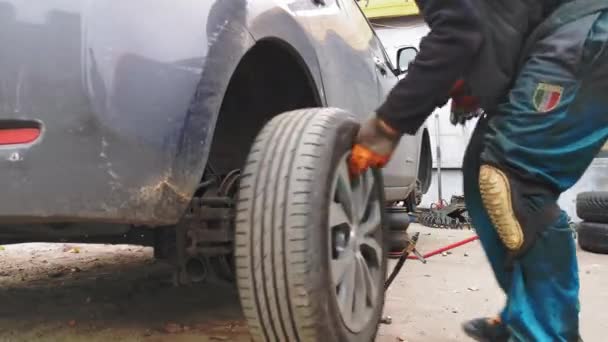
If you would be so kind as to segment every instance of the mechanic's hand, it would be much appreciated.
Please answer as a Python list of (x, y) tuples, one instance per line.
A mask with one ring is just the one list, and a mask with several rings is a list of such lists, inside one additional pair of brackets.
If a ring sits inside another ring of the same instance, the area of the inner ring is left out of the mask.
[(373, 117), (362, 124), (357, 136), (349, 161), (349, 170), (352, 177), (358, 176), (369, 168), (382, 168), (387, 164), (399, 142), (400, 138), (400, 134), (380, 119)]
[(453, 125), (462, 124), (467, 120), (475, 116), (480, 109), (478, 99), (470, 94), (469, 90), (463, 80), (459, 80), (454, 85), (448, 94), (452, 100), (451, 105), (451, 111), (450, 120)]

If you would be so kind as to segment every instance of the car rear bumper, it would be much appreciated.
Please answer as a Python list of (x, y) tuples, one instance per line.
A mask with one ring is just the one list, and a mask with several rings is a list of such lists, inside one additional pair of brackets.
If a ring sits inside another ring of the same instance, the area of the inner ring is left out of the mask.
[[(38, 122), (41, 128), (41, 136), (31, 144), (0, 146), (0, 223), (89, 221), (151, 225), (173, 224), (178, 221), (201, 177), (209, 135), (210, 114), (202, 109), (192, 114), (193, 95), (201, 79), (199, 58), (181, 64), (164, 62), (134, 54), (120, 54), (110, 59), (90, 48), (90, 58), (83, 58), (79, 49), (39, 63), (29, 63), (22, 73), (12, 71), (19, 68), (15, 62), (0, 61), (0, 75), (5, 83), (14, 87), (0, 90), (0, 130), (8, 122)], [(199, 135), (185, 136), (185, 127)], [(189, 65), (198, 65), (200, 69), (185, 67)]]
[[(202, 174), (200, 163), (204, 162), (204, 155), (196, 154), (197, 165), (185, 165), (184, 149), (188, 149), (190, 159), (204, 147), (205, 135), (200, 133), (200, 140), (187, 142), (197, 149), (182, 143), (193, 90), (199, 75), (163, 73), (125, 68), (119, 75), (114, 88), (85, 90), (76, 82), (67, 82), (73, 88), (66, 90), (67, 85), (60, 89), (48, 88), (25, 93), (19, 109), (13, 102), (0, 109), (0, 130), (8, 122), (38, 122), (41, 128), (41, 136), (31, 144), (0, 146), (0, 223), (46, 222), (59, 221), (91, 221), (158, 225), (178, 222)], [(198, 117), (202, 123), (195, 128), (209, 124), (206, 113), (201, 112)], [(35, 80), (31, 84), (43, 82)]]
[(162, 147), (102, 132), (99, 125), (91, 122), (88, 132), (79, 131), (74, 125), (55, 121), (55, 126), (46, 126), (39, 140), (30, 145), (8, 146), (0, 147), (0, 188), (2, 192), (0, 199), (0, 223), (9, 223), (71, 221), (89, 220), (93, 221), (150, 224), (169, 224), (177, 221), (191, 194), (184, 193), (171, 184), (171, 169), (172, 161)]

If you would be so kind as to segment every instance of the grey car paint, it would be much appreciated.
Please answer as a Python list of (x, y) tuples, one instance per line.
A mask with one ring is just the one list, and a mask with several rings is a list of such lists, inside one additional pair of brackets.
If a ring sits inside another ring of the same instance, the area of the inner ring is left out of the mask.
[[(193, 194), (205, 167), (221, 102), (231, 76), (243, 55), (260, 39), (280, 39), (298, 54), (315, 84), (322, 104), (347, 109), (362, 118), (372, 112), (397, 78), (391, 73), (388, 80), (379, 80), (379, 63), (389, 63), (377, 38), (353, 0), (187, 0), (177, 2), (164, 0), (135, 0), (123, 2), (103, 0), (50, 0), (44, 1), (0, 0), (0, 86), (0, 124), (16, 120), (36, 122), (42, 126), (42, 137), (33, 144), (0, 147), (0, 222), (44, 222), (85, 220), (155, 225), (172, 224), (178, 221)], [(417, 166), (398, 165), (385, 170), (388, 192), (393, 197), (406, 196), (413, 183)], [(418, 154), (418, 136), (407, 142), (406, 153)]]

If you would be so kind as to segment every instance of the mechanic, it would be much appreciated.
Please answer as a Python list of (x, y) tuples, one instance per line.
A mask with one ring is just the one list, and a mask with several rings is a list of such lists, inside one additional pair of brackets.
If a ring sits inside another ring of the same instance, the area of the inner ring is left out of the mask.
[(507, 295), (506, 305), (497, 318), (478, 318), (463, 324), (464, 332), (478, 341), (579, 341), (579, 281), (574, 239), (565, 213), (558, 207), (557, 198), (580, 178), (608, 137), (608, 0), (536, 0), (484, 0), (416, 0), (430, 31), (421, 43), (419, 53), (408, 69), (408, 73), (395, 87), (373, 116), (361, 125), (349, 164), (353, 177), (370, 167), (384, 167), (403, 134), (415, 134), (436, 107), (444, 106), (451, 97), (452, 113), (461, 114), (483, 109), (468, 147), (463, 164), (465, 198), (468, 210), (499, 285)]

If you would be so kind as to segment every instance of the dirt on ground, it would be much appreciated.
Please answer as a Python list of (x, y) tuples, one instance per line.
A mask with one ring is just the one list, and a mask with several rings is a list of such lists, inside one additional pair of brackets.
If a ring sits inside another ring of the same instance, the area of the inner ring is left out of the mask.
[[(242, 319), (235, 286), (213, 279), (205, 284), (182, 287), (173, 287), (171, 267), (153, 259), (151, 249), (142, 247), (75, 244), (23, 244), (0, 247), (0, 341), (146, 341), (249, 341), (246, 324)], [(382, 325), (377, 342), (397, 341), (466, 341), (459, 324), (466, 319), (497, 312), (505, 300), (493, 278), (477, 241), (446, 254), (430, 258), (426, 264), (410, 260), (387, 294), (385, 314), (392, 317), (392, 325)], [(608, 303), (608, 257), (579, 252), (582, 288), (582, 331), (585, 341), (603, 341), (602, 332), (608, 331), (608, 314), (605, 308)], [(424, 252), (473, 235), (472, 231), (453, 231), (422, 228), (414, 225), (413, 230), (421, 230), (419, 249)]]
[(190, 287), (174, 287), (172, 280), (172, 270), (168, 265), (154, 261), (151, 248), (132, 246), (86, 245), (80, 244), (24, 244), (4, 247), (0, 254), (0, 341), (240, 341), (249, 341), (248, 332), (239, 310), (236, 290), (229, 284), (217, 282), (194, 285)]

